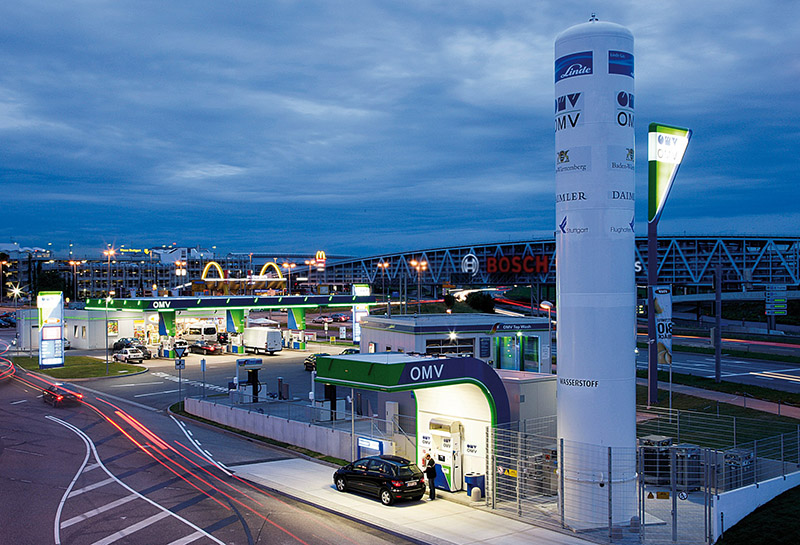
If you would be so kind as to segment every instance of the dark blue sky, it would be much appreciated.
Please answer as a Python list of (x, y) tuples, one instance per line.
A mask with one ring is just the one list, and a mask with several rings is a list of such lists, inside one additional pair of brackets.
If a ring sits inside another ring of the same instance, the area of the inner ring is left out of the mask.
[[(588, 19), (594, 6), (583, 1), (343, 2), (288, 1), (54, 2), (21, 0), (0, 5), (3, 36), (0, 58), (0, 179), (3, 217), (0, 241), (64, 249), (70, 240), (86, 252), (98, 252), (108, 243), (142, 246), (168, 244), (213, 246), (229, 251), (326, 251), (331, 254), (365, 255), (389, 251), (552, 236), (554, 225), (553, 43), (558, 32)], [(775, 0), (754, 9), (752, 1), (679, 2), (604, 2), (598, 18), (630, 27), (636, 41), (637, 232), (645, 233), (647, 123), (655, 121), (693, 128), (694, 136), (659, 226), (663, 234), (753, 234), (798, 236), (800, 217), (797, 160), (800, 83), (799, 2)]]

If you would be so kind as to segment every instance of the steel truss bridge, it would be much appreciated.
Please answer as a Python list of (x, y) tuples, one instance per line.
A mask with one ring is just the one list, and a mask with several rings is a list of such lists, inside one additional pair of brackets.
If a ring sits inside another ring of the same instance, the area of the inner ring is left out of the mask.
[[(427, 292), (436, 295), (439, 287), (451, 285), (460, 287), (477, 286), (532, 285), (540, 295), (554, 296), (556, 267), (554, 238), (537, 240), (428, 249), (345, 260), (329, 261), (324, 272), (324, 282), (345, 285), (356, 283), (370, 283), (375, 291), (395, 290), (404, 282), (413, 286), (419, 282)], [(658, 248), (659, 282), (674, 285), (676, 294), (702, 293), (713, 289), (713, 277), (717, 263), (721, 265), (724, 291), (757, 290), (765, 285), (799, 286), (800, 280), (800, 238), (743, 236), (720, 237), (686, 236), (660, 236)], [(646, 237), (636, 237), (634, 260), (630, 265), (635, 267), (637, 285), (646, 286), (648, 261)], [(323, 282), (323, 273), (311, 270), (309, 283)], [(423, 271), (418, 263), (422, 261), (428, 263)]]

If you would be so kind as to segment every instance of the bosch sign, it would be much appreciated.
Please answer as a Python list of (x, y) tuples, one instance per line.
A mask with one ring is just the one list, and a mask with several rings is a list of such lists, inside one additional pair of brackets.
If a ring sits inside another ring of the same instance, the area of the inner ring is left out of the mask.
[(549, 269), (550, 261), (548, 256), (529, 256), (494, 256), (486, 258), (485, 269), (487, 273), (548, 273)]

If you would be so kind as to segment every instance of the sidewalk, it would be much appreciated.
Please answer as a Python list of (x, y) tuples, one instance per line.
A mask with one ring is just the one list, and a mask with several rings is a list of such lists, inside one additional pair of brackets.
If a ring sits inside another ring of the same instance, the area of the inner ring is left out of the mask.
[(416, 502), (410, 501), (400, 502), (388, 507), (381, 504), (377, 498), (355, 494), (338, 492), (333, 485), (334, 467), (318, 462), (297, 458), (232, 467), (228, 467), (238, 476), (252, 481), (328, 511), (371, 525), (390, 533), (406, 537), (416, 542), (437, 545), (463, 545), (470, 544), (497, 545), (520, 545), (534, 543), (573, 545), (586, 545), (586, 541), (572, 535), (544, 529), (493, 513), (480, 508), (461, 503), (460, 498), (466, 499), (466, 494), (449, 494), (437, 489), (437, 499), (431, 502), (426, 499)]
[[(673, 393), (678, 393), (748, 408), (756, 410), (793, 418), (800, 420), (800, 407), (788, 405), (741, 396), (672, 383), (672, 389)], [(669, 391), (669, 384), (659, 380), (659, 390)], [(637, 384), (641, 386), (647, 386), (647, 378), (637, 378)]]

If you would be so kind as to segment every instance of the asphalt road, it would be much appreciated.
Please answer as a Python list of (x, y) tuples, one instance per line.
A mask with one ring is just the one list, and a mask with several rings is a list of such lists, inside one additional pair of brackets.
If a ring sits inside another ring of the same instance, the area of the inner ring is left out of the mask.
[[(32, 375), (21, 372), (0, 380), (0, 542), (18, 545), (139, 543), (146, 544), (230, 543), (384, 544), (408, 542), (295, 501), (273, 491), (258, 488), (231, 475), (237, 465), (281, 459), (292, 454), (199, 425), (181, 423), (156, 407), (173, 402), (171, 393), (135, 398), (136, 392), (170, 387), (171, 381), (156, 381), (151, 374), (92, 381), (92, 391), (75, 386), (84, 396), (80, 404), (55, 408), (42, 402), (39, 389), (45, 384)], [(215, 376), (224, 378), (231, 373), (221, 359)], [(122, 387), (133, 379), (156, 383)], [(125, 398), (136, 399), (136, 405), (126, 402)], [(114, 391), (113, 397), (99, 390)], [(187, 364), (189, 374), (196, 371)]]

